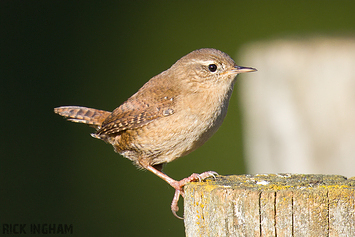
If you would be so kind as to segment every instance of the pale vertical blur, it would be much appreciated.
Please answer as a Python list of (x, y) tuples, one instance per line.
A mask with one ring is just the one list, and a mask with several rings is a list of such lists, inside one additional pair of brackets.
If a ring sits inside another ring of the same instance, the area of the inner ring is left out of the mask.
[(240, 57), (242, 62), (257, 68), (258, 72), (250, 75), (240, 82), (239, 92), (241, 97), (245, 144), (245, 158), (248, 173), (272, 173), (279, 172), (339, 174), (350, 177), (355, 175), (355, 39), (343, 38), (314, 37), (301, 39), (284, 39), (253, 43), (245, 46)]

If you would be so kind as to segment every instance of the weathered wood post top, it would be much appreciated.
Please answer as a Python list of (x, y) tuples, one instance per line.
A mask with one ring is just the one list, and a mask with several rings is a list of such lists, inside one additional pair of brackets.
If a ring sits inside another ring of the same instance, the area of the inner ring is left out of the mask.
[(246, 175), (218, 176), (215, 180), (209, 179), (205, 182), (193, 182), (185, 186), (184, 211), (184, 219), (187, 237), (198, 236), (279, 236), (355, 236), (355, 177), (348, 179), (342, 176), (334, 175), (275, 174), (259, 174), (257, 175)]

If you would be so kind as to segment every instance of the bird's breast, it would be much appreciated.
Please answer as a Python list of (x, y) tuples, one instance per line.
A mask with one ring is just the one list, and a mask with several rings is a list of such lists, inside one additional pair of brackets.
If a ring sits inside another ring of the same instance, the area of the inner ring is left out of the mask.
[(196, 149), (206, 142), (218, 129), (221, 125), (227, 113), (228, 106), (229, 102), (232, 92), (232, 87), (226, 87), (216, 93), (215, 89), (208, 93), (194, 93), (189, 95), (182, 99), (183, 100), (181, 104), (183, 107), (179, 108), (179, 105), (177, 105), (177, 112), (177, 116), (181, 122), (181, 124), (184, 128), (182, 130), (188, 130), (188, 137), (190, 137), (191, 145), (190, 149), (186, 151), (186, 155), (187, 154)]

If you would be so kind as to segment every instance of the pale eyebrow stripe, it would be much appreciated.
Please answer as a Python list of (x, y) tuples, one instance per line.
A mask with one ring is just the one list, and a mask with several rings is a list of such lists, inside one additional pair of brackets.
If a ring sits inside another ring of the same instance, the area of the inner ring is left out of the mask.
[(195, 63), (199, 63), (207, 65), (212, 64), (216, 64), (216, 61), (214, 60), (190, 60), (193, 61)]

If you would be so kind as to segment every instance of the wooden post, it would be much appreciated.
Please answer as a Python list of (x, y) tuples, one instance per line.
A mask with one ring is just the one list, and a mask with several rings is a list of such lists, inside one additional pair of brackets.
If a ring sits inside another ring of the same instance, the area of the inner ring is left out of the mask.
[(218, 176), (215, 180), (209, 179), (205, 182), (193, 182), (185, 186), (184, 211), (184, 219), (187, 237), (201, 236), (205, 237), (230, 236), (293, 236), (355, 236), (355, 177), (348, 179), (342, 176), (334, 175), (275, 174), (259, 174), (257, 175), (246, 175)]

